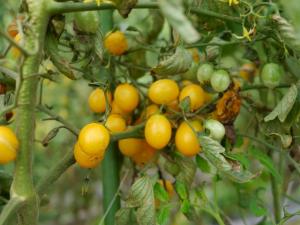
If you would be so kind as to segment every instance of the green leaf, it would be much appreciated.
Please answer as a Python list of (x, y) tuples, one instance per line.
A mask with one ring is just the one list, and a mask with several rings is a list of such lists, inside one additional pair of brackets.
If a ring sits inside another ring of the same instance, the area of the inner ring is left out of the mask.
[(287, 56), (285, 60), (285, 63), (288, 69), (295, 77), (300, 78), (300, 73), (299, 75), (300, 68), (300, 64), (299, 60), (295, 57), (291, 56)]
[(231, 170), (232, 167), (231, 167), (230, 163), (227, 162), (225, 158), (221, 153), (223, 153), (225, 152), (225, 148), (218, 142), (209, 137), (205, 136), (199, 136), (199, 141), (204, 153), (206, 157), (210, 162), (213, 165), (220, 171), (227, 171)]
[(196, 163), (198, 167), (201, 171), (206, 173), (210, 173), (210, 167), (208, 161), (204, 158), (199, 155), (197, 155), (196, 158)]
[(188, 198), (188, 194), (186, 185), (183, 182), (177, 181), (175, 183), (175, 189), (180, 198), (181, 199), (183, 200)]
[(297, 32), (297, 38), (300, 39), (300, 8), (299, 1), (297, 0), (291, 0), (287, 1), (285, 0), (281, 0), (281, 4), (282, 4), (285, 10), (285, 12), (291, 19), (294, 26)]
[(129, 208), (137, 208), (136, 213), (136, 217), (139, 225), (155, 225), (156, 216), (155, 215), (154, 194), (152, 184), (150, 178), (146, 176), (145, 176), (136, 180), (134, 184), (132, 186), (130, 190), (128, 198), (126, 201), (126, 207)]
[(281, 122), (284, 122), (287, 117), (289, 113), (292, 109), (295, 102), (297, 98), (298, 93), (297, 86), (293, 84), (284, 96), (271, 113), (264, 118), (264, 121), (268, 122), (269, 121), (274, 120), (277, 116)]
[(168, 193), (162, 185), (158, 183), (157, 182), (154, 186), (154, 194), (155, 198), (163, 202), (167, 202), (169, 200), (169, 196)]
[(258, 174), (254, 174), (246, 170), (238, 169), (240, 170), (233, 170), (222, 172), (225, 176), (235, 182), (240, 183), (244, 183), (248, 182), (258, 176)]
[(247, 169), (249, 169), (250, 165), (250, 161), (246, 155), (244, 154), (246, 153), (226, 153), (225, 157), (226, 155), (226, 157), (236, 161), (238, 161)]
[(256, 216), (258, 217), (261, 216), (267, 215), (267, 209), (264, 207), (263, 202), (262, 202), (255, 198), (251, 198), (250, 201), (250, 203), (249, 208), (252, 213)]
[(199, 40), (200, 39), (200, 35), (185, 15), (183, 5), (183, 1), (181, 0), (158, 0), (158, 4), (162, 12), (162, 13), (170, 24), (180, 35), (185, 42), (189, 43), (193, 43)]
[(181, 204), (181, 209), (180, 207), (181, 212), (185, 214), (189, 213), (189, 211), (191, 207), (191, 205), (188, 199), (184, 199)]
[(275, 167), (275, 166), (271, 158), (261, 150), (257, 149), (256, 148), (252, 146), (250, 149), (249, 153), (263, 165), (267, 170), (269, 172), (273, 175), (278, 182), (281, 182), (282, 180), (282, 179), (279, 173)]
[(186, 97), (182, 100), (180, 101), (179, 105), (180, 109), (184, 112), (189, 112), (190, 110), (190, 104), (191, 100), (190, 102), (190, 97), (186, 96), (188, 97)]
[(137, 224), (136, 217), (134, 210), (132, 208), (128, 208), (124, 207), (125, 208), (120, 208), (117, 212), (115, 216), (115, 224), (118, 225), (126, 225), (130, 224), (131, 225), (135, 225)]
[(163, 76), (174, 75), (186, 72), (190, 67), (192, 64), (193, 60), (191, 55), (188, 50), (187, 50), (181, 46), (179, 46), (178, 48), (177, 46), (175, 53), (171, 56), (159, 62), (159, 64), (153, 68), (152, 68), (151, 72), (158, 75)]
[(191, 158), (184, 157), (177, 155), (176, 154), (175, 161), (176, 163), (180, 169), (180, 171), (176, 177), (176, 181), (184, 183), (188, 188), (191, 184), (193, 182), (196, 171), (196, 166), (194, 162)]
[(157, 223), (160, 225), (164, 225), (168, 224), (169, 219), (171, 211), (171, 206), (169, 205), (164, 206), (160, 207), (160, 208), (157, 214)]

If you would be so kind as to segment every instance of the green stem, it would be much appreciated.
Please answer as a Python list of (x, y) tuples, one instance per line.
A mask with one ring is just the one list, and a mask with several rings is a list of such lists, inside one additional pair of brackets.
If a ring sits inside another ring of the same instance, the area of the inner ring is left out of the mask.
[(6, 225), (8, 220), (14, 215), (16, 215), (17, 212), (19, 208), (21, 208), (24, 203), (24, 200), (26, 199), (23, 199), (16, 197), (11, 199), (10, 199), (3, 209), (0, 216), (0, 225)]
[[(267, 89), (269, 88), (263, 85), (250, 85), (252, 86), (247, 86), (243, 87), (241, 91), (245, 91), (257, 89)], [(281, 84), (276, 87), (277, 89), (284, 88), (288, 88), (292, 85), (288, 84)]]
[[(95, 4), (97, 3), (67, 2), (52, 2), (51, 5), (51, 13), (54, 14), (61, 14), (65, 13), (82, 11), (93, 10), (115, 9), (116, 9), (116, 5), (103, 3), (99, 5)], [(200, 9), (192, 8), (190, 11), (191, 13), (203, 16), (207, 16), (217, 18), (223, 20), (234, 22), (241, 23), (241, 18), (226, 15), (217, 13), (209, 10)], [(159, 7), (158, 3), (140, 3), (136, 5), (133, 7), (136, 9), (155, 9), (159, 8)]]
[[(115, 194), (118, 190), (120, 181), (120, 166), (121, 162), (120, 158), (120, 154), (117, 147), (116, 142), (111, 141), (111, 142), (106, 152), (105, 157), (102, 163), (103, 190), (103, 206), (104, 212), (107, 212), (105, 219), (105, 225), (115, 225), (115, 215), (120, 207), (120, 199), (118, 195), (116, 198)], [(103, 23), (101, 29), (103, 34), (105, 34), (113, 29), (113, 10), (108, 10), (100, 12), (100, 19)], [(108, 73), (113, 76), (115, 71), (112, 64), (111, 67), (104, 72)]]
[(276, 223), (278, 223), (280, 221), (281, 217), (281, 196), (280, 189), (278, 183), (275, 178), (275, 177), (271, 175), (271, 184), (273, 200), (273, 207), (274, 215)]
[(49, 172), (37, 183), (36, 188), (37, 191), (40, 197), (42, 197), (42, 196), (47, 190), (67, 169), (75, 163), (75, 160), (73, 154), (73, 148), (70, 150), (69, 150), (61, 160), (51, 168)]

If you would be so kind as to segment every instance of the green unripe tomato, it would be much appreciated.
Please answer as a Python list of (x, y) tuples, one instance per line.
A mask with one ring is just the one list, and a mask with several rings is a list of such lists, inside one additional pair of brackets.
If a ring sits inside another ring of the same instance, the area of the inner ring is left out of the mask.
[(182, 79), (185, 80), (195, 81), (197, 80), (197, 76), (198, 64), (194, 62), (193, 62), (191, 66), (188, 71), (182, 74), (181, 75)]
[(226, 90), (229, 86), (231, 82), (230, 77), (230, 76), (227, 71), (223, 70), (216, 70), (212, 75), (210, 81), (212, 88), (217, 92), (222, 92)]
[(206, 63), (204, 64), (202, 64), (198, 69), (197, 73), (197, 77), (198, 81), (202, 84), (208, 83), (209, 82), (212, 75), (214, 71), (214, 69), (213, 65)]
[(80, 12), (74, 13), (74, 21), (77, 29), (83, 32), (90, 33), (96, 33), (96, 32), (100, 25), (99, 17), (97, 12), (95, 11), (83, 11), (85, 12)]
[(219, 67), (222, 68), (227, 69), (229, 70), (234, 68), (238, 68), (238, 64), (235, 58), (231, 56), (225, 56), (221, 58), (219, 62)]
[(208, 119), (210, 120), (206, 120), (204, 124), (204, 128), (209, 131), (209, 136), (213, 139), (217, 141), (221, 141), (225, 135), (225, 128), (223, 124), (218, 121), (213, 119)]
[(282, 76), (281, 70), (279, 65), (274, 63), (269, 63), (265, 65), (264, 66), (261, 73), (261, 77), (263, 84), (267, 87), (272, 89), (278, 86), (280, 82), (283, 75)]

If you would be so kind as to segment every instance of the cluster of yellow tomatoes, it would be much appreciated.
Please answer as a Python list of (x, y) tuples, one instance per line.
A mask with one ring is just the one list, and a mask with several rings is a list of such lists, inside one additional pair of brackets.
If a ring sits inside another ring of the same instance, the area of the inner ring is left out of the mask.
[[(204, 91), (200, 85), (187, 81), (182, 82), (181, 86), (175, 81), (171, 79), (159, 79), (151, 84), (148, 90), (147, 96), (150, 103), (143, 109), (139, 109), (140, 97), (139, 90), (133, 85), (129, 83), (122, 83), (117, 86), (113, 94), (108, 90), (97, 88), (91, 92), (88, 101), (91, 111), (98, 113), (110, 112), (105, 122), (101, 123), (92, 123), (85, 126), (81, 131), (74, 152), (75, 158), (78, 164), (84, 168), (92, 168), (98, 165), (103, 158), (111, 137), (114, 133), (130, 131), (132, 125), (144, 124), (144, 138), (129, 138), (118, 140), (119, 151), (124, 155), (131, 158), (137, 164), (142, 165), (154, 159), (158, 151), (163, 149), (172, 143), (172, 138), (173, 130), (175, 130), (174, 142), (177, 150), (182, 154), (186, 156), (194, 156), (200, 152), (201, 148), (196, 134), (204, 129), (202, 122), (198, 119), (178, 123), (172, 118), (177, 114), (181, 114), (179, 103), (188, 100), (190, 112), (194, 112), (199, 109), (210, 100), (210, 95)], [(225, 133), (225, 128), (221, 123), (213, 119), (205, 120), (204, 127), (212, 131), (212, 137), (217, 140), (221, 140)], [(134, 112), (137, 119), (131, 122), (131, 116)], [(218, 130), (217, 134), (213, 130)]]

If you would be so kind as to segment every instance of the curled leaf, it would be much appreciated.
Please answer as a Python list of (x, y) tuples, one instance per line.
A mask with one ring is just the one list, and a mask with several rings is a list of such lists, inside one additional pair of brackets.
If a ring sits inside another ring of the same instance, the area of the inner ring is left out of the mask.
[(281, 122), (284, 122), (287, 117), (289, 113), (292, 109), (297, 98), (298, 92), (297, 86), (293, 84), (284, 96), (271, 113), (264, 118), (264, 121), (268, 122), (269, 121), (274, 120), (277, 116)]
[(158, 1), (159, 9), (160, 7), (162, 13), (170, 24), (180, 35), (185, 42), (189, 43), (193, 43), (199, 40), (200, 39), (200, 35), (185, 15), (184, 13), (183, 2), (182, 0), (160, 0)]
[(174, 54), (168, 58), (160, 62), (156, 67), (152, 68), (151, 72), (155, 74), (163, 76), (174, 75), (186, 72), (190, 67), (192, 64), (193, 60), (191, 55), (188, 50), (180, 46), (178, 46)]

